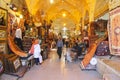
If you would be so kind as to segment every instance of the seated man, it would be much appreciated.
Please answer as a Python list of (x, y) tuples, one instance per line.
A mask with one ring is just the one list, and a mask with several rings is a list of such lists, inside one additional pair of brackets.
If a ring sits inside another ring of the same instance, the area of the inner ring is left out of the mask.
[(78, 56), (82, 55), (82, 52), (84, 52), (86, 48), (86, 47), (85, 43), (80, 43), (79, 46), (78, 50), (79, 50)]
[(71, 51), (76, 52), (77, 53), (76, 57), (80, 56), (82, 53), (83, 44), (79, 44), (75, 43), (75, 46), (73, 46)]

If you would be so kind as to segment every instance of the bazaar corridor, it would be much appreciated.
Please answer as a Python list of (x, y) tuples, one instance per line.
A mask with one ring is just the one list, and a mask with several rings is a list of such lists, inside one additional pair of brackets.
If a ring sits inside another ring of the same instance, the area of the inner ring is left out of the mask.
[(0, 80), (120, 80), (120, 0), (0, 0)]
[[(41, 65), (36, 65), (34, 64), (32, 68), (26, 72), (26, 74), (21, 78), (18, 80), (101, 80), (101, 78), (100, 74), (96, 71), (82, 71), (79, 66), (80, 61), (73, 62), (69, 62), (65, 63), (65, 59), (63, 55), (61, 60), (58, 59), (58, 54), (57, 56), (56, 50), (52, 50), (50, 53), (49, 59), (45, 60), (43, 64)], [(4, 74), (3, 73), (2, 78), (1, 80), (16, 80), (17, 77), (9, 75)]]

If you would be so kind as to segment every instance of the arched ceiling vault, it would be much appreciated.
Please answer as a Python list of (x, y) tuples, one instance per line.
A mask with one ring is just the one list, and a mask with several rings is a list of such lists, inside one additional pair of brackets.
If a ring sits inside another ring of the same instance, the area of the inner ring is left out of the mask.
[[(39, 6), (39, 9), (37, 8), (39, 10), (40, 10), (44, 11), (45, 15), (46, 13), (48, 17), (47, 16), (48, 19), (51, 18), (52, 13), (53, 15), (57, 13), (55, 12), (58, 12), (62, 10), (60, 9), (64, 9), (70, 13), (72, 14), (70, 15), (72, 15), (77, 19), (75, 20), (79, 22), (80, 17), (82, 13), (82, 11), (84, 8), (85, 4), (84, 0), (79, 1), (75, 0), (54, 0), (54, 3), (52, 4), (50, 4), (49, 0), (36, 0), (35, 4), (36, 2), (35, 7), (32, 3), (31, 5), (29, 4), (33, 2), (31, 1), (33, 0), (26, 0), (26, 1), (28, 8), (32, 15), (36, 14), (34, 13), (37, 12), (36, 8), (37, 7)], [(32, 6), (32, 11), (31, 9)]]
[[(46, 18), (53, 18), (51, 17), (50, 16), (52, 14), (52, 15), (56, 14), (55, 12), (57, 12), (57, 13), (62, 10), (63, 9), (67, 11), (76, 18), (76, 21), (79, 21), (79, 19), (81, 16), (82, 18), (87, 9), (89, 12), (91, 8), (94, 8), (94, 15), (95, 17), (99, 15), (99, 16), (105, 12), (107, 9), (108, 11), (108, 4), (109, 0), (52, 0), (54, 1), (52, 5), (50, 2), (50, 0), (21, 0), (23, 1), (19, 0), (0, 0), (0, 1), (2, 4), (0, 5), (5, 6), (3, 5), (6, 1), (6, 3), (12, 3), (16, 5), (21, 11), (23, 7), (28, 8), (29, 13), (32, 13), (30, 14), (35, 15), (38, 10), (42, 11), (40, 10), (44, 11), (45, 14), (48, 14), (46, 15), (50, 17), (48, 17)], [(53, 11), (54, 13), (52, 13)], [(93, 5), (95, 6), (92, 6)]]
[[(31, 15), (36, 15), (37, 12), (41, 12), (39, 13), (43, 15), (43, 13), (46, 20), (50, 20), (52, 19), (60, 21), (57, 19), (63, 20), (64, 18), (61, 19), (62, 15), (62, 13), (66, 12), (64, 13), (66, 13), (66, 17), (71, 20), (67, 22), (77, 24), (80, 22), (81, 18), (85, 18), (86, 11), (88, 11), (89, 15), (88, 17), (89, 19), (91, 15), (89, 14), (93, 14), (94, 16), (92, 17), (96, 18), (98, 17), (106, 11), (108, 10), (108, 1), (110, 0), (52, 0), (54, 1), (52, 5), (50, 2), (50, 0), (21, 0), (23, 1), (19, 0), (4, 0), (5, 1), (7, 2), (8, 1), (14, 4), (21, 10), (22, 10), (22, 8), (26, 7)], [(2, 0), (0, 0), (2, 2), (4, 1)], [(74, 22), (69, 22), (72, 21)]]
[[(75, 17), (76, 16), (74, 16), (69, 12), (63, 9), (64, 10), (61, 10), (57, 12), (56, 11), (56, 15), (55, 12), (53, 15), (52, 12), (50, 17), (48, 14), (48, 18), (50, 21), (50, 19), (54, 21), (55, 19), (60, 18), (64, 18), (62, 19), (66, 18), (69, 18), (70, 19), (75, 23), (77, 23), (77, 21)], [(66, 15), (67, 16), (63, 16), (64, 12)]]

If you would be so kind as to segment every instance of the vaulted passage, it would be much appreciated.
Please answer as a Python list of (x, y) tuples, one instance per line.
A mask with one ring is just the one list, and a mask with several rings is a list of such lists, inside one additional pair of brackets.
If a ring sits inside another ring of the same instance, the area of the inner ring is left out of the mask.
[(0, 0), (0, 80), (14, 80), (18, 79), (23, 80), (40, 80), (38, 79), (45, 80), (116, 80), (120, 79), (120, 69), (119, 71), (120, 65), (118, 64), (120, 61), (120, 21), (120, 0)]

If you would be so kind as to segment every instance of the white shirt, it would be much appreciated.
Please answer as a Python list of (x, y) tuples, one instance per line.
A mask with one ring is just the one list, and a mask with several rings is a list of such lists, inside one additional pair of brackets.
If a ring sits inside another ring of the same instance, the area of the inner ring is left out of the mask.
[(18, 28), (17, 30), (16, 28), (15, 37), (18, 38), (22, 39), (22, 32), (20, 28)]
[(41, 49), (39, 44), (35, 44), (37, 45), (34, 45), (34, 55), (33, 53), (34, 58), (39, 58), (39, 57), (41, 54), (40, 55)]

